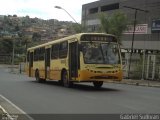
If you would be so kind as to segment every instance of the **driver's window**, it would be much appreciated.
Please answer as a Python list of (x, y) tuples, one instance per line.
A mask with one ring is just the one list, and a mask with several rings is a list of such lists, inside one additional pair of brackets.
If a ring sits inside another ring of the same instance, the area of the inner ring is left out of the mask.
[(108, 45), (108, 48), (106, 52), (106, 55), (109, 61), (109, 63), (113, 64), (117, 63), (118, 59), (117, 48), (116, 49), (115, 45)]

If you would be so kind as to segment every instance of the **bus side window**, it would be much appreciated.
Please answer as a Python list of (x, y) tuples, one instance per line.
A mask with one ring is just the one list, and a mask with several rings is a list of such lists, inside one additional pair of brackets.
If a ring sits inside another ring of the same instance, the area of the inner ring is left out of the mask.
[(68, 49), (68, 42), (66, 41), (61, 43), (60, 42), (59, 53), (59, 57), (62, 58), (66, 58), (67, 57)]
[(29, 50), (27, 53), (26, 62), (29, 62), (29, 52), (30, 54)]
[(51, 58), (52, 59), (58, 59), (59, 57), (59, 44), (55, 44), (53, 45), (52, 45)]
[(38, 61), (38, 49), (35, 49), (34, 52), (34, 61)]
[(44, 58), (45, 48), (43, 47), (44, 48), (40, 48), (38, 54), (39, 52), (39, 60), (44, 60)]

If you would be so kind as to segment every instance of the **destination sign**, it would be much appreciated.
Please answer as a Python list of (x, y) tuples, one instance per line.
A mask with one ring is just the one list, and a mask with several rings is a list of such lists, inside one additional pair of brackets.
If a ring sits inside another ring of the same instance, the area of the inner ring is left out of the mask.
[(88, 41), (92, 42), (95, 41), (108, 42), (117, 42), (116, 38), (113, 36), (111, 36), (107, 35), (109, 36), (105, 35), (85, 35), (81, 36), (81, 41)]

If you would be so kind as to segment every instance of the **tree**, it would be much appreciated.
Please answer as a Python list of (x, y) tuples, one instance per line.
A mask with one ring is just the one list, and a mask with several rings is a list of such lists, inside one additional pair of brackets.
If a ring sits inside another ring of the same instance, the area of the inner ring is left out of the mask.
[(34, 32), (32, 37), (32, 41), (40, 41), (41, 39), (41, 34), (40, 34), (36, 32)]
[(15, 15), (14, 13), (13, 17), (17, 17), (16, 13)]
[(120, 43), (121, 43), (120, 39), (124, 30), (127, 28), (127, 18), (125, 14), (121, 12), (117, 12), (115, 13), (110, 16), (109, 16), (105, 14), (104, 13), (100, 14), (100, 20), (101, 24), (100, 31), (103, 32), (110, 34), (112, 34), (116, 36), (118, 38), (119, 42)]
[(22, 22), (22, 26), (25, 28), (32, 26), (31, 25), (31, 20), (29, 16), (27, 16), (23, 18)]
[(0, 54), (11, 54), (13, 46), (13, 44), (12, 39), (8, 38), (4, 38), (4, 39), (0, 41)]
[(15, 27), (14, 31), (17, 32), (21, 29), (19, 28), (18, 23)]
[(75, 23), (75, 24), (72, 25), (73, 29), (76, 33), (79, 33), (84, 32), (84, 27), (80, 24)]

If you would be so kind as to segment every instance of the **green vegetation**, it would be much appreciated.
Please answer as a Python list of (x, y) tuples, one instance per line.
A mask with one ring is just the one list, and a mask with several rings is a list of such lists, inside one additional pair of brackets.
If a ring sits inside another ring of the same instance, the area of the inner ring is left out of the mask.
[(5, 38), (4, 40), (1, 40), (0, 45), (0, 49), (1, 53), (6, 54), (10, 54), (12, 50), (12, 45), (13, 47), (12, 42), (12, 40), (10, 39)]
[(73, 27), (72, 25), (74, 31), (76, 32), (74, 33), (81, 33), (85, 31), (83, 26), (80, 24), (76, 24), (78, 23), (74, 24), (73, 23)]
[[(75, 23), (70, 22), (60, 21), (54, 19), (48, 20), (44, 20), (36, 18), (31, 18), (28, 16), (23, 17), (19, 17), (16, 15), (10, 15), (6, 16), (0, 15), (0, 57), (5, 55), (12, 56), (13, 46), (14, 46), (15, 54), (15, 61), (23, 61), (24, 57), (26, 53), (27, 48), (30, 47), (47, 42), (50, 40), (53, 40), (58, 38), (60, 34), (60, 37), (65, 36), (72, 34), (76, 32), (76, 33), (81, 31), (80, 25)], [(62, 28), (64, 32), (60, 32), (62, 31)]]
[(105, 14), (106, 13), (101, 13), (99, 16), (101, 24), (100, 31), (100, 32), (104, 32), (109, 34), (113, 34), (116, 35), (120, 43), (121, 43), (121, 37), (123, 32), (127, 27), (127, 18), (125, 14), (121, 12), (117, 12), (111, 15), (110, 16)]

